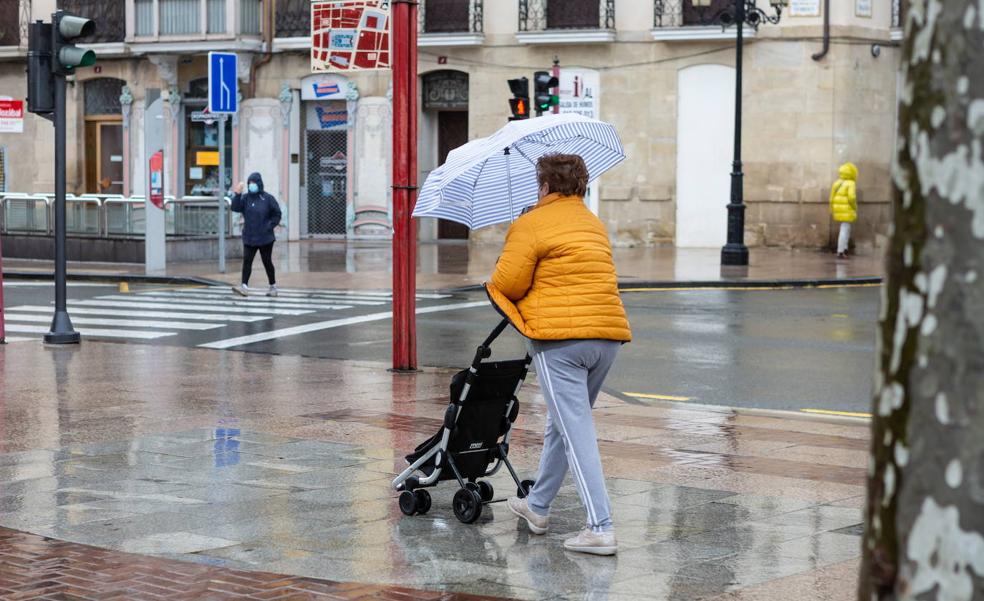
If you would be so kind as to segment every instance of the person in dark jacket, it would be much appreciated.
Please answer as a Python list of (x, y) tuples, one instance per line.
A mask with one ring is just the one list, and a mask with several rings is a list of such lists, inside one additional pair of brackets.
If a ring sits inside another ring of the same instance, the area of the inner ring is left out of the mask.
[(277, 296), (277, 291), (274, 266), (272, 260), (272, 250), (275, 239), (274, 231), (281, 221), (281, 210), (277, 201), (271, 194), (265, 192), (261, 175), (255, 171), (247, 178), (246, 193), (242, 182), (238, 183), (233, 190), (234, 194), (231, 204), (232, 211), (242, 213), (244, 217), (244, 224), (242, 234), (244, 249), (241, 284), (233, 287), (233, 291), (243, 296), (249, 293), (248, 284), (255, 255), (259, 251), (269, 282), (268, 296)]

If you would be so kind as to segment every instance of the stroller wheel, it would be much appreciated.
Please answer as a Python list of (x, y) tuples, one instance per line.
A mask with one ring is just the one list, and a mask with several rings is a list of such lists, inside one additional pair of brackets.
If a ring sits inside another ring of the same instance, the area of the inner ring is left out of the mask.
[(494, 489), (490, 482), (484, 481), (478, 481), (478, 485), (480, 497), (483, 502), (488, 502), (492, 500), (494, 496)]
[(420, 515), (426, 514), (431, 507), (432, 503), (431, 496), (429, 492), (423, 489), (418, 489), (413, 492), (416, 504), (416, 513)]
[(408, 491), (403, 491), (399, 497), (399, 506), (401, 511), (404, 515), (411, 516), (418, 512), (418, 508), (417, 498), (414, 492)]
[(528, 478), (527, 480), (523, 480), (517, 490), (517, 496), (520, 498), (525, 498), (529, 493), (532, 489), (536, 481)]
[(480, 495), (475, 491), (467, 488), (463, 488), (455, 493), (453, 500), (453, 510), (456, 517), (463, 523), (468, 524), (473, 523), (478, 520), (482, 512), (482, 501)]

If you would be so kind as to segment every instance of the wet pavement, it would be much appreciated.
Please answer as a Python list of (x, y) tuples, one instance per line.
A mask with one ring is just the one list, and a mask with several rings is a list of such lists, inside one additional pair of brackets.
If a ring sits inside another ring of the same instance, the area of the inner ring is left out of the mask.
[[(697, 290), (623, 291), (623, 297), (633, 329), (634, 341), (623, 347), (607, 383), (608, 390), (634, 402), (673, 400), (725, 406), (862, 413), (869, 412), (879, 294), (877, 285), (797, 290)], [(369, 294), (335, 290), (287, 289), (276, 300), (260, 295), (243, 300), (227, 288), (135, 286), (123, 294), (113, 286), (76, 283), (69, 290), (69, 310), (75, 325), (87, 339), (119, 340), (158, 345), (198, 346), (255, 352), (383, 362), (391, 355), (390, 295), (383, 292)], [(474, 349), (500, 319), (481, 292), (421, 295), (417, 302), (418, 359), (423, 366), (462, 367), (471, 359)], [(13, 340), (39, 339), (51, 322), (51, 283), (15, 281), (6, 285), (8, 337)], [(496, 350), (506, 356), (522, 356), (526, 349), (520, 336), (510, 329), (497, 341)]]
[[(489, 505), (476, 525), (459, 524), (449, 509), (454, 487), (445, 483), (433, 490), (434, 506), (426, 516), (402, 516), (389, 484), (404, 464), (401, 456), (440, 427), (451, 371), (432, 368), (413, 375), (389, 374), (384, 364), (159, 346), (87, 342), (75, 350), (19, 344), (0, 347), (0, 527), (114, 552), (95, 556), (93, 567), (109, 561), (119, 579), (136, 578), (144, 559), (116, 553), (129, 553), (208, 566), (198, 578), (240, 582), (228, 569), (328, 580), (322, 586), (368, 591), (361, 597), (336, 590), (336, 598), (435, 599), (448, 592), (526, 599), (644, 600), (649, 599), (852, 599), (858, 558), (868, 430), (866, 425), (689, 408), (684, 404), (637, 405), (603, 394), (595, 413), (621, 550), (615, 558), (582, 557), (563, 552), (560, 541), (585, 522), (573, 487), (568, 483), (555, 505), (549, 535), (532, 538), (500, 502)], [(522, 407), (510, 455), (523, 477), (534, 471), (546, 412), (533, 376), (520, 394)], [(83, 550), (0, 530), (0, 557), (15, 555), (23, 569), (42, 570), (44, 563), (71, 565), (64, 557)], [(166, 587), (191, 569), (163, 565), (153, 584)], [(511, 480), (501, 474), (492, 478), (499, 499), (511, 493)], [(11, 590), (9, 573), (0, 568), (0, 586)], [(50, 580), (66, 584), (64, 573)]]
[[(613, 252), (620, 279), (625, 284), (648, 282), (735, 282), (782, 280), (847, 280), (860, 277), (881, 277), (884, 268), (881, 253), (855, 256), (848, 260), (838, 260), (833, 253), (813, 249), (793, 250), (770, 248), (752, 248), (749, 268), (720, 268), (720, 249), (686, 249), (670, 247), (615, 247)], [(387, 242), (358, 242), (308, 240), (288, 243), (278, 242), (274, 247), (274, 259), (280, 284), (285, 287), (363, 289), (387, 289), (391, 287), (391, 245)], [(432, 243), (419, 245), (417, 267), (418, 290), (437, 290), (479, 285), (489, 277), (501, 250), (501, 246), (488, 244)], [(238, 284), (240, 262), (229, 260), (226, 274), (218, 274), (216, 262), (170, 263), (166, 270), (155, 275), (204, 277)], [(101, 273), (107, 276), (130, 273), (144, 274), (143, 265), (122, 264), (69, 263), (69, 272)], [(51, 262), (4, 259), (4, 268), (9, 271), (52, 271)], [(253, 277), (262, 283), (262, 274), (258, 263), (254, 266)]]

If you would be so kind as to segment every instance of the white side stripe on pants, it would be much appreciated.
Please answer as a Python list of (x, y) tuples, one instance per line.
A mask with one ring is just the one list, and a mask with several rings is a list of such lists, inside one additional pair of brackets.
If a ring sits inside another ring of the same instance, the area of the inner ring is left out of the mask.
[(554, 388), (546, 365), (545, 352), (536, 353), (538, 371), (542, 370), (544, 383), (548, 391), (557, 419), (558, 424), (562, 431), (571, 470), (575, 477), (574, 479), (581, 491), (591, 525), (596, 526), (598, 522), (587, 484), (573, 448), (573, 442), (564, 423), (556, 396), (554, 394)]

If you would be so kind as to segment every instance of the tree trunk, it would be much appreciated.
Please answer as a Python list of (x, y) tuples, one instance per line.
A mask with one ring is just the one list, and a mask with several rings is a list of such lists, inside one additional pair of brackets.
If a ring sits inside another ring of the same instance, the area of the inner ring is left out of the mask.
[(974, 0), (911, 0), (906, 15), (906, 34), (902, 54), (903, 87), (900, 99), (898, 154), (894, 171), (894, 219), (887, 262), (888, 277), (883, 292), (878, 368), (876, 374), (866, 523), (858, 601), (907, 599), (950, 601), (984, 600), (984, 3)]

